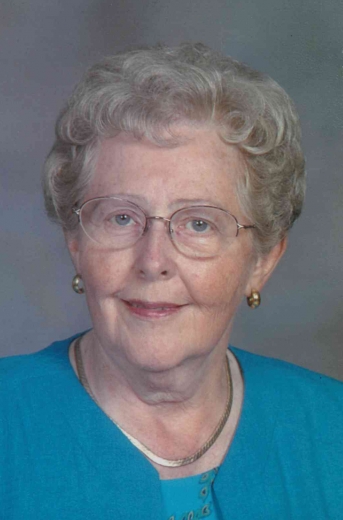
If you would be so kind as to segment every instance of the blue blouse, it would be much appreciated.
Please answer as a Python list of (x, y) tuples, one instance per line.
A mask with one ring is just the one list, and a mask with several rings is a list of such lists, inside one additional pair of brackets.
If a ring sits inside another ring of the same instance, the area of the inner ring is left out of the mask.
[(243, 408), (236, 434), (205, 499), (196, 504), (198, 493), (206, 486), (195, 477), (181, 481), (180, 496), (173, 500), (175, 481), (161, 481), (156, 470), (91, 399), (79, 382), (69, 362), (68, 353), (71, 338), (33, 355), (0, 359), (0, 520), (166, 520), (175, 514), (177, 520), (185, 514), (194, 519), (201, 506), (221, 520), (324, 520), (343, 520), (343, 383), (285, 363), (233, 349), (242, 369), (245, 384)]
[(219, 520), (215, 512), (214, 503), (212, 494), (213, 490), (213, 483), (219, 468), (215, 468), (202, 474), (183, 478), (168, 480), (161, 480), (162, 496), (165, 507), (167, 520), (196, 520), (204, 518), (211, 518), (211, 520)]

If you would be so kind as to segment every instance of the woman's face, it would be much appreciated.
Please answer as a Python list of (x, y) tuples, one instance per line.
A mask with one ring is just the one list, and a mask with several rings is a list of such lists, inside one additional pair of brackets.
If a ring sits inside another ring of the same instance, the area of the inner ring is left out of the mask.
[[(133, 246), (124, 250), (109, 250), (90, 240), (80, 227), (77, 236), (67, 240), (76, 269), (82, 276), (97, 341), (119, 362), (131, 363), (142, 368), (161, 370), (173, 367), (193, 356), (208, 355), (217, 350), (226, 349), (233, 318), (243, 296), (250, 294), (252, 289), (260, 289), (277, 259), (270, 257), (258, 259), (253, 249), (252, 230), (242, 230), (222, 255), (210, 258), (198, 259), (186, 257), (176, 249), (171, 240), (165, 222), (153, 220), (147, 233)], [(84, 200), (102, 196), (119, 196), (139, 205), (147, 215), (169, 217), (178, 209), (197, 204), (211, 205), (226, 209), (243, 224), (250, 224), (244, 216), (237, 200), (235, 185), (242, 166), (240, 156), (236, 148), (224, 144), (213, 130), (183, 128), (179, 131), (188, 138), (185, 143), (173, 148), (159, 147), (145, 140), (137, 141), (133, 137), (122, 134), (103, 142), (100, 149), (95, 174)]]

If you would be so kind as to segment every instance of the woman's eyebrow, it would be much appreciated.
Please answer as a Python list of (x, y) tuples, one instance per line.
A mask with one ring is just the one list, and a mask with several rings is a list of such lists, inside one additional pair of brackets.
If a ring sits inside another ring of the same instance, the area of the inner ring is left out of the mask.
[(203, 205), (216, 206), (221, 207), (222, 205), (219, 201), (215, 201), (210, 199), (192, 198), (181, 198), (173, 202), (173, 204), (178, 205), (183, 205), (181, 204), (190, 205)]
[[(174, 200), (171, 204), (172, 207), (176, 206), (181, 207), (183, 205), (187, 206), (196, 205), (204, 205), (220, 207), (224, 205), (219, 201), (210, 199), (196, 198), (181, 198)], [(141, 203), (149, 204), (151, 200), (143, 195), (135, 194), (128, 192), (123, 193), (114, 193), (106, 196), (112, 197), (116, 197), (125, 199), (129, 200), (133, 200), (137, 201)]]

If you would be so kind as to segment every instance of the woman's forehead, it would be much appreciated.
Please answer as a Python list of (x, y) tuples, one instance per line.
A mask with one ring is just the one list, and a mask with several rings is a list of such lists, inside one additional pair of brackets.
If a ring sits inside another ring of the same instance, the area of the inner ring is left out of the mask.
[(157, 196), (161, 198), (167, 194), (172, 198), (199, 201), (206, 203), (222, 203), (233, 196), (236, 192), (236, 180), (241, 174), (243, 168), (240, 153), (236, 147), (225, 144), (214, 130), (185, 129), (183, 135), (184, 139), (179, 145), (171, 147), (162, 147), (150, 142), (146, 139), (137, 140), (133, 136), (122, 134), (110, 139), (106, 139), (100, 146), (94, 176), (87, 196), (93, 197), (106, 195), (129, 194), (144, 197)]
[(188, 157), (191, 159), (194, 152), (199, 161), (204, 159), (208, 161), (225, 161), (234, 159), (241, 160), (241, 154), (236, 146), (225, 143), (219, 134), (216, 128), (208, 127), (193, 127), (183, 125), (174, 130), (172, 135), (177, 138), (170, 143), (160, 144), (151, 141), (145, 137), (138, 139), (131, 134), (122, 132), (113, 137), (105, 139), (100, 143), (98, 158), (98, 162), (106, 162), (111, 164), (115, 160), (117, 162), (130, 159), (133, 163), (135, 160), (141, 161), (152, 156), (153, 159), (166, 160)]
[(163, 175), (165, 171), (174, 176), (180, 172), (189, 176), (194, 173), (194, 179), (203, 175), (209, 176), (211, 181), (215, 181), (214, 175), (218, 178), (220, 173), (225, 171), (237, 175), (242, 169), (242, 159), (241, 154), (235, 146), (224, 143), (214, 130), (184, 130), (186, 140), (177, 145), (170, 147), (159, 146), (149, 141), (145, 138), (138, 140), (127, 134), (120, 134), (113, 138), (104, 140), (101, 144), (97, 155), (96, 168), (96, 177), (108, 174), (133, 174), (137, 171), (153, 176), (157, 174)]

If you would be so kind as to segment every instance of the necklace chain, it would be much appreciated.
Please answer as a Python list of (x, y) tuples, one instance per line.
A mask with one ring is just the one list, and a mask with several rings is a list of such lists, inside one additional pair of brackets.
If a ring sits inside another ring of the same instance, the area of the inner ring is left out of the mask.
[[(225, 410), (218, 424), (210, 437), (202, 447), (193, 454), (185, 458), (171, 460), (163, 458), (155, 454), (146, 446), (137, 439), (127, 432), (109, 415), (105, 412), (107, 416), (130, 441), (132, 444), (148, 458), (159, 465), (166, 467), (180, 467), (194, 462), (204, 455), (216, 441), (221, 433), (229, 417), (231, 410), (233, 398), (233, 392), (232, 381), (228, 356), (227, 358), (227, 377), (228, 395)], [(80, 345), (82, 337), (81, 335), (75, 342), (75, 358), (78, 377), (81, 383), (89, 395), (98, 406), (101, 407), (94, 394), (90, 386), (85, 372)]]

